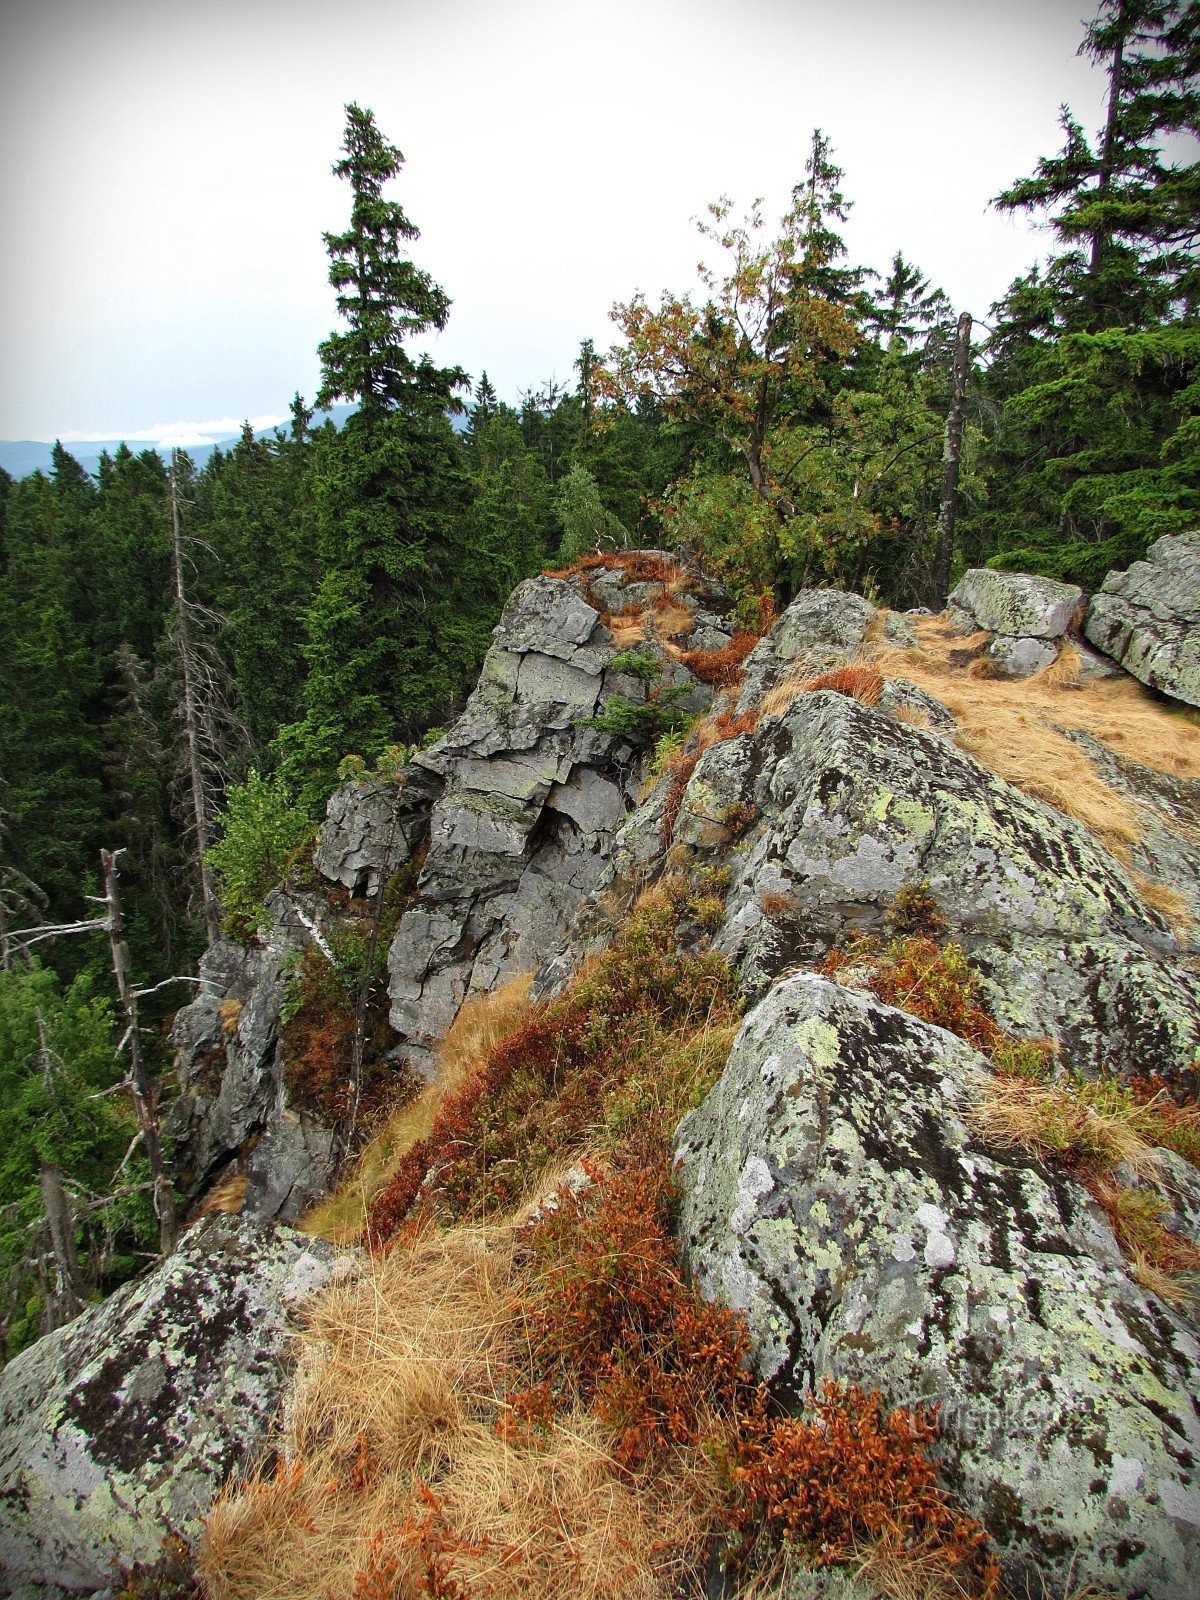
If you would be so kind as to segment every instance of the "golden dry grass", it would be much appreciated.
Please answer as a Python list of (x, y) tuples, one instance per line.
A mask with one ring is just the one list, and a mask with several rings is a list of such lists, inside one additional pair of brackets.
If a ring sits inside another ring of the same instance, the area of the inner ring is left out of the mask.
[(361, 1152), (349, 1177), (329, 1196), (316, 1204), (299, 1224), (304, 1231), (336, 1243), (352, 1243), (360, 1236), (370, 1203), (385, 1186), (405, 1153), (429, 1132), (444, 1096), (460, 1085), (467, 1075), (485, 1060), (497, 1043), (526, 1019), (530, 1008), (528, 995), (533, 976), (526, 974), (511, 980), (489, 994), (467, 1000), (439, 1049), (437, 1073), (434, 1082), (397, 1108)]
[(222, 1034), (226, 1037), (230, 1037), (236, 1032), (243, 1006), (242, 1001), (231, 997), (224, 997), (218, 1005)]
[(1200, 718), (1186, 709), (1170, 707), (1131, 677), (1082, 680), (1078, 652), (1067, 642), (1055, 663), (1027, 680), (1010, 680), (978, 675), (978, 660), (953, 661), (953, 653), (975, 651), (987, 635), (954, 637), (943, 617), (918, 620), (919, 651), (877, 644), (866, 657), (888, 677), (905, 679), (939, 699), (955, 719), (958, 743), (1000, 777), (1085, 824), (1122, 857), (1139, 836), (1138, 808), (1106, 783), (1084, 751), (1063, 730), (1084, 731), (1117, 754), (1172, 776), (1200, 780)]
[(606, 620), (614, 645), (619, 649), (625, 649), (645, 639), (647, 633), (645, 613), (634, 615), (621, 616), (617, 614), (610, 614)]
[(655, 631), (663, 640), (683, 638), (690, 634), (694, 625), (693, 612), (675, 599), (668, 588), (661, 600), (654, 606), (652, 614)]
[(229, 1178), (215, 1188), (205, 1197), (202, 1207), (203, 1212), (217, 1212), (234, 1215), (239, 1214), (242, 1208), (248, 1184), (247, 1175), (239, 1174)]
[(328, 1600), (329, 1595), (428, 1593), (421, 1580), (430, 1562), (480, 1600), (666, 1600), (704, 1542), (718, 1495), (717, 1473), (698, 1450), (680, 1453), (674, 1471), (641, 1481), (615, 1466), (608, 1430), (583, 1410), (562, 1414), (537, 1432), (496, 1428), (510, 1412), (504, 1398), (526, 1380), (529, 1351), (519, 1304), (521, 1283), (510, 1226), (431, 1231), (411, 1245), (372, 1259), (358, 1278), (326, 1291), (309, 1309), (300, 1366), (282, 1442), (284, 1466), (274, 1479), (259, 1480), (223, 1498), (209, 1518), (200, 1548), (199, 1568), (212, 1600)]
[(1130, 875), (1144, 904), (1156, 911), (1169, 923), (1181, 941), (1187, 941), (1192, 928), (1193, 918), (1189, 904), (1182, 894), (1170, 886), (1159, 882), (1138, 871), (1131, 871)]
[(1140, 1177), (1153, 1180), (1161, 1171), (1161, 1152), (1140, 1133), (1138, 1124), (1144, 1120), (1143, 1108), (1132, 1103), (1091, 1104), (1085, 1090), (1077, 1094), (1057, 1085), (1039, 1083), (1016, 1075), (1001, 1074), (989, 1079), (978, 1102), (971, 1109), (970, 1118), (981, 1134), (997, 1146), (1025, 1150), (1041, 1159), (1065, 1161), (1073, 1165), (1111, 1169), (1124, 1164)]

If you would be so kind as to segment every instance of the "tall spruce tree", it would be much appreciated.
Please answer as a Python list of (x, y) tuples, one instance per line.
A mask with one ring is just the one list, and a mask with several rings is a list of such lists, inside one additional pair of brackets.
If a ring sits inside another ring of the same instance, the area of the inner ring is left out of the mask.
[(1172, 137), (1200, 126), (1200, 8), (1191, 0), (1104, 0), (1096, 17), (1087, 25), (1079, 53), (1107, 67), (1108, 91), (1105, 124), (1092, 140), (1065, 106), (1061, 112), (1064, 143), (1058, 154), (1040, 159), (1033, 174), (1016, 182), (996, 198), (999, 208), (1047, 214), (1062, 248), (1050, 265), (1046, 306), (1048, 329), (1094, 333), (1110, 327), (1143, 328), (1169, 316), (1173, 306), (1194, 311), (1200, 289), (1200, 169), (1194, 160), (1175, 160), (1170, 153)]
[(1001, 429), (992, 451), (993, 489), (983, 541), (1002, 544), (993, 564), (1036, 570), (1095, 586), (1109, 570), (1139, 556), (1153, 537), (1191, 526), (1200, 510), (1200, 475), (1195, 444), (1200, 382), (1199, 271), (1196, 247), (1200, 240), (1200, 165), (1174, 136), (1200, 128), (1200, 7), (1191, 0), (1105, 0), (1085, 30), (1081, 52), (1107, 68), (1108, 96), (1104, 126), (1092, 140), (1064, 107), (1062, 149), (997, 197), (999, 207), (1047, 215), (1060, 246), (1045, 268), (1017, 280), (997, 308), (988, 381), (991, 401), (1003, 406)]
[(445, 325), (450, 303), (444, 292), (405, 252), (419, 232), (383, 187), (401, 171), (404, 157), (379, 131), (371, 111), (349, 104), (342, 158), (332, 170), (351, 187), (349, 229), (324, 235), (343, 326), (321, 344), (320, 406), (344, 400), (357, 406), (340, 432), (328, 429), (316, 440), (313, 478), (321, 578), (307, 617), (305, 716), (280, 734), (286, 767), (314, 802), (329, 785), (338, 758), (351, 751), (370, 755), (402, 735), (413, 735), (444, 708), (473, 659), (479, 640), (468, 593), (471, 565), (459, 543), (466, 480), (450, 421), (467, 375), (411, 352), (411, 340)]

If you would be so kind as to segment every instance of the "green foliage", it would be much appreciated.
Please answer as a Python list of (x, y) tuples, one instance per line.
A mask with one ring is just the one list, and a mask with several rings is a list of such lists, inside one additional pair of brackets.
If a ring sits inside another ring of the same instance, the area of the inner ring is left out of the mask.
[(583, 463), (575, 462), (555, 490), (555, 512), (563, 533), (556, 561), (565, 565), (596, 550), (626, 548), (631, 542), (628, 530), (604, 506), (595, 477)]
[(656, 781), (664, 774), (676, 756), (680, 755), (695, 719), (689, 719), (686, 723), (677, 728), (666, 731), (659, 736), (646, 774), (649, 778)]
[(688, 685), (667, 685), (650, 693), (644, 701), (636, 702), (615, 691), (605, 700), (602, 711), (593, 717), (578, 720), (576, 725), (591, 727), (604, 734), (626, 738), (638, 744), (654, 743), (666, 732), (678, 732), (686, 728), (691, 720), (678, 704), (679, 699), (688, 693)]
[(642, 683), (648, 686), (656, 682), (661, 677), (663, 670), (663, 660), (651, 650), (641, 649), (626, 649), (615, 654), (609, 663), (609, 670), (619, 674), (638, 678)]
[[(42, 1332), (40, 1304), (30, 1266), (31, 1257), (44, 1248), (38, 1174), (41, 1161), (58, 1166), (69, 1189), (90, 1197), (107, 1195), (137, 1126), (124, 1096), (96, 1096), (120, 1078), (111, 1008), (85, 976), (64, 987), (53, 973), (35, 963), (25, 970), (0, 971), (0, 1098), (5, 1108), (5, 1136), (0, 1157), (0, 1328), (7, 1357)], [(97, 1289), (114, 1287), (136, 1267), (135, 1249), (157, 1237), (147, 1196), (135, 1187), (145, 1178), (144, 1163), (135, 1157), (121, 1179), (133, 1191), (98, 1212), (77, 1211), (76, 1245), (82, 1262), (92, 1261), (91, 1278)]]
[(246, 943), (253, 939), (264, 921), (263, 897), (283, 879), (290, 864), (313, 839), (313, 824), (307, 815), (292, 804), (287, 787), (278, 775), (268, 779), (252, 768), (245, 783), (231, 788), (226, 798), (227, 809), (220, 821), (221, 837), (208, 853), (208, 863), (218, 878), (225, 924), (232, 935)]

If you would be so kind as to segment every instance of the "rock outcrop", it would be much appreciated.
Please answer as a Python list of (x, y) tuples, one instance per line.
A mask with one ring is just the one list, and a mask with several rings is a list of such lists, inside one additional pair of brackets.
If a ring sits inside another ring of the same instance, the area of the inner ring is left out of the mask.
[(1143, 683), (1188, 704), (1200, 707), (1200, 531), (1160, 538), (1149, 549), (1145, 560), (1134, 562), (1127, 571), (1110, 573), (1089, 605), (1084, 631), (1089, 640)]
[(345, 888), (353, 897), (375, 897), (394, 873), (415, 855), (427, 836), (430, 811), (441, 786), (433, 775), (414, 765), (393, 776), (370, 777), (343, 785), (331, 796), (314, 855), (314, 867), (324, 878)]
[(308, 1113), (288, 1109), (279, 1048), (279, 1025), (289, 974), (300, 953), (319, 930), (320, 908), (275, 892), (270, 898), (271, 930), (250, 949), (225, 940), (206, 953), (200, 964), (201, 989), (197, 998), (177, 1013), (172, 1035), (180, 1092), (172, 1107), (164, 1130), (172, 1153), (176, 1187), (185, 1198), (195, 1198), (253, 1153), (242, 1207), (248, 1215), (294, 1222), (324, 1192), (339, 1155), (333, 1130)]
[(250, 1466), (266, 1440), (289, 1375), (289, 1314), (298, 1302), (350, 1265), (329, 1247), (284, 1228), (216, 1216), (187, 1233), (176, 1253), (145, 1278), (119, 1289), (108, 1301), (20, 1353), (0, 1374), (0, 1576), (14, 1587), (43, 1585), (89, 1593), (106, 1586), (122, 1566), (157, 1560), (164, 1536), (191, 1533), (231, 1475)]
[[(991, 774), (946, 736), (954, 724), (937, 702), (898, 681), (887, 685), (876, 708), (833, 692), (799, 693), (775, 711), (762, 711), (756, 729), (716, 743), (701, 755), (683, 790), (670, 840), (663, 838), (664, 784), (623, 825), (595, 894), (576, 920), (566, 952), (543, 967), (536, 992), (549, 992), (581, 957), (610, 938), (615, 923), (602, 910), (625, 902), (663, 867), (668, 841), (697, 868), (708, 865), (728, 873), (723, 917), (712, 942), (735, 963), (749, 994), (759, 997), (786, 968), (813, 963), (856, 932), (879, 931), (898, 890), (927, 882), (956, 938), (985, 977), (989, 1003), (1006, 1026), (1020, 1035), (1057, 1039), (1065, 1063), (1079, 1070), (1160, 1071), (1173, 1078), (1200, 1045), (1200, 979), (1171, 927), (1144, 900), (1128, 871), (1085, 827)], [(803, 594), (754, 654), (773, 652), (773, 670), (743, 684), (739, 710), (762, 709), (769, 687), (812, 661), (802, 643), (780, 650), (777, 640), (807, 637), (789, 619), (837, 612), (838, 604)], [(826, 663), (853, 648), (853, 630), (837, 629), (852, 642), (817, 640), (818, 658)], [(919, 729), (906, 719), (915, 708), (931, 726)]]
[(987, 647), (987, 656), (1002, 675), (1015, 678), (1028, 677), (1052, 663), (1058, 655), (1057, 641), (1065, 634), (1082, 606), (1083, 592), (1077, 587), (1043, 577), (981, 568), (967, 571), (948, 599), (951, 610), (967, 623), (992, 635)]
[(676, 1136), (682, 1238), (701, 1290), (746, 1314), (760, 1370), (780, 1395), (810, 1390), (828, 1376), (879, 1388), (897, 1405), (941, 1402), (943, 1471), (959, 1498), (994, 1533), (1012, 1592), (1074, 1576), (1115, 1592), (1182, 1600), (1200, 1590), (1200, 1354), (1194, 1331), (1130, 1278), (1110, 1229), (1085, 1190), (1029, 1160), (999, 1153), (971, 1129), (971, 1110), (990, 1074), (986, 1061), (953, 1036), (811, 973), (784, 979), (746, 1019), (721, 1080)]
[[(431, 814), (429, 847), (412, 904), (404, 914), (388, 955), (393, 1026), (401, 1039), (398, 1049), (417, 1070), (430, 1071), (434, 1049), (467, 997), (532, 969), (563, 942), (569, 924), (602, 872), (612, 840), (636, 800), (645, 741), (599, 729), (592, 721), (614, 694), (635, 705), (647, 698), (647, 684), (611, 665), (620, 653), (582, 581), (543, 577), (522, 583), (507, 605), (474, 692), (456, 726), (414, 762), (444, 785)], [(662, 663), (658, 691), (673, 692), (680, 709), (698, 711), (710, 704), (713, 693), (663, 650), (650, 631), (645, 645)], [(615, 605), (632, 587), (608, 572), (605, 599)], [(642, 604), (663, 592), (658, 582), (633, 586)], [(705, 624), (718, 643), (730, 638), (711, 614)]]

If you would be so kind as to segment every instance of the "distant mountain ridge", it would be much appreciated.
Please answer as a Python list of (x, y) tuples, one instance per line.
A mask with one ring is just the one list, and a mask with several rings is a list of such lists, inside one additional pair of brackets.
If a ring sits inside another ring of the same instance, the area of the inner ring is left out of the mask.
[[(0, 440), (0, 468), (17, 478), (40, 471), (49, 472), (54, 441), (16, 440)], [(98, 471), (101, 455), (107, 453), (111, 455), (124, 443), (136, 454), (155, 448), (165, 461), (170, 454), (170, 446), (157, 446), (149, 440), (124, 441), (119, 436), (69, 442), (64, 446), (86, 471), (94, 475)], [(187, 448), (186, 452), (198, 468), (202, 466), (216, 449), (229, 449), (237, 443), (236, 435)], [(355, 408), (348, 405), (338, 405), (313, 416), (317, 425), (329, 417), (339, 429)], [(275, 432), (274, 427), (256, 430), (257, 437), (266, 437)], [(285, 429), (288, 423), (277, 425)]]

